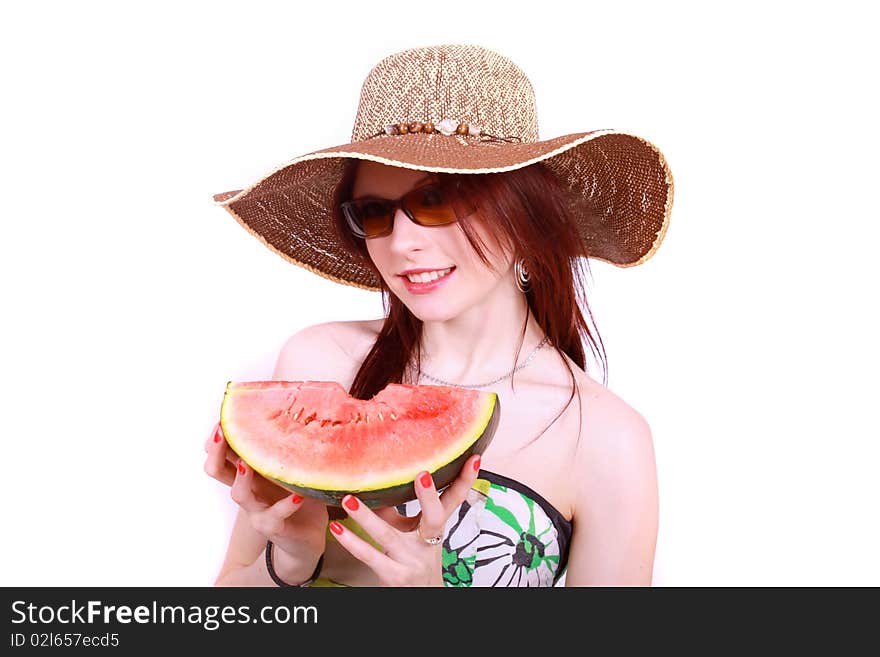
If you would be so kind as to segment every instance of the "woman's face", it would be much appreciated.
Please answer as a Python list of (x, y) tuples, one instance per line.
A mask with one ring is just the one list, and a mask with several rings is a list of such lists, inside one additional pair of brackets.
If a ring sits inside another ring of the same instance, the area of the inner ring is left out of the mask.
[[(411, 221), (402, 210), (397, 209), (392, 234), (365, 240), (368, 253), (390, 290), (422, 321), (442, 321), (455, 317), (484, 300), (499, 289), (511, 270), (512, 256), (503, 253), (496, 240), (492, 239), (483, 220), (476, 216), (471, 216), (471, 224), (485, 245), (484, 252), (497, 271), (493, 271), (482, 262), (472, 248), (458, 223), (441, 226), (421, 226)], [(353, 199), (366, 195), (396, 200), (410, 190), (425, 183), (430, 173), (388, 166), (368, 161), (360, 161), (353, 189)], [(427, 286), (411, 283), (403, 273), (412, 270), (443, 270), (448, 268), (453, 270), (441, 279)]]

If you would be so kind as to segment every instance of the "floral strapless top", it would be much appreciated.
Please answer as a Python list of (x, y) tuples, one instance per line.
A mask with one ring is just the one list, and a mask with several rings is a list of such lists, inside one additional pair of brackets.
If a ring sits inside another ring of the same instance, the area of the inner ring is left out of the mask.
[[(554, 586), (565, 571), (572, 532), (572, 523), (538, 493), (516, 480), (482, 469), (466, 499), (450, 517), (445, 528), (443, 546), (443, 578), (446, 586), (515, 586)], [(415, 516), (420, 510), (418, 499), (396, 507), (405, 516)], [(312, 586), (339, 586), (326, 578), (319, 578)], [(348, 520), (342, 522), (351, 528)]]

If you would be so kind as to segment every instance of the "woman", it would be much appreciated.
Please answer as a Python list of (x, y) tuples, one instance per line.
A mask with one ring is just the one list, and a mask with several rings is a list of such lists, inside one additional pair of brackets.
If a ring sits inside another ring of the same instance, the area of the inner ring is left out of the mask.
[[(565, 575), (565, 585), (650, 585), (657, 530), (657, 485), (650, 428), (639, 413), (586, 374), (582, 334), (598, 352), (578, 306), (584, 304), (578, 268), (588, 254), (624, 267), (642, 263), (655, 252), (665, 232), (671, 207), (672, 179), (660, 152), (642, 139), (609, 131), (538, 141), (531, 87), (521, 70), (504, 57), (477, 46), (440, 46), (403, 51), (380, 62), (364, 82), (352, 143), (303, 156), (245, 190), (215, 197), (247, 228), (288, 260), (340, 282), (383, 291), (387, 317), (376, 321), (334, 322), (310, 327), (294, 335), (282, 349), (272, 378), (288, 380), (336, 380), (358, 398), (368, 399), (390, 382), (461, 386), (496, 392), (503, 412), (494, 438), (485, 452), (468, 460), (455, 482), (439, 494), (427, 472), (416, 478), (413, 504), (373, 511), (350, 495), (339, 510), (277, 489), (235, 458), (218, 429), (206, 443), (206, 472), (229, 485), (240, 510), (217, 585), (302, 585), (315, 582), (348, 585), (555, 585)], [(444, 113), (461, 119), (428, 120)]]

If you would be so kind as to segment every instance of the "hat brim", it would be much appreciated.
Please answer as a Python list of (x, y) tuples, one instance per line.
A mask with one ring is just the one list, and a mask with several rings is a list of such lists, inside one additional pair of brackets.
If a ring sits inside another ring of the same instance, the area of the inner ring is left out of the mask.
[(302, 155), (276, 168), (246, 188), (214, 195), (215, 202), (228, 210), (243, 227), (286, 260), (333, 281), (370, 290), (380, 290), (380, 279), (370, 263), (359, 261), (341, 248), (330, 221), (333, 194), (341, 178), (345, 160), (351, 158), (411, 169), (456, 174), (486, 174), (514, 170), (540, 162), (554, 172), (569, 192), (571, 207), (589, 256), (624, 268), (642, 264), (654, 254), (665, 236), (672, 207), (674, 182), (665, 158), (657, 147), (639, 136), (613, 130), (597, 130), (561, 136), (540, 142), (492, 142), (454, 135), (430, 134), (384, 135), (363, 141), (340, 145)]

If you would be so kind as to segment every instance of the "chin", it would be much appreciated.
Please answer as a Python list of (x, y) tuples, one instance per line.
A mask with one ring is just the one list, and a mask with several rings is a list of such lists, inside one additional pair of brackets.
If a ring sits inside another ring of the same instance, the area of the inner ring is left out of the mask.
[(408, 306), (411, 313), (422, 322), (440, 322), (447, 321), (455, 317), (457, 313), (451, 312), (449, 308), (432, 308), (410, 307)]
[(413, 303), (406, 304), (410, 312), (417, 318), (423, 322), (439, 322), (451, 320), (461, 313), (461, 308), (460, 304), (451, 305), (438, 299), (436, 302), (434, 300), (422, 302), (417, 300)]

